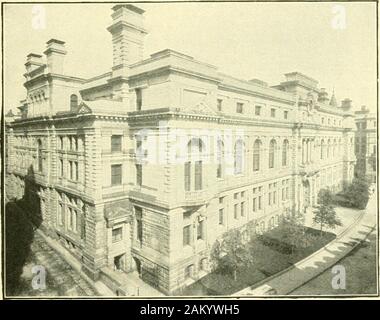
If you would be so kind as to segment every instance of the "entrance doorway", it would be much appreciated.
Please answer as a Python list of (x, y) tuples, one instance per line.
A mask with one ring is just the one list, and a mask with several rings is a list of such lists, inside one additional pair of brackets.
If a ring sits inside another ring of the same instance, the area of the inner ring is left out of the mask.
[(124, 257), (125, 255), (123, 254), (121, 255), (115, 256), (114, 259), (114, 270), (119, 271), (125, 270), (124, 269)]

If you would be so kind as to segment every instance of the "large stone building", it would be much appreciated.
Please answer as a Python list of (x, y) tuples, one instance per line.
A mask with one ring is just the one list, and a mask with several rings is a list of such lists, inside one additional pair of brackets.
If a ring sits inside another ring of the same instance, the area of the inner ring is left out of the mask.
[(375, 183), (376, 181), (377, 147), (377, 135), (376, 131), (377, 125), (377, 121), (376, 114), (364, 106), (362, 106), (361, 110), (355, 112), (355, 122), (357, 128), (355, 132), (355, 152), (357, 160), (355, 170), (355, 174), (359, 177), (366, 177), (371, 182)]
[(90, 79), (83, 79), (65, 74), (63, 66), (66, 53), (64, 42), (54, 39), (48, 40), (45, 55), (28, 54), (25, 74), (27, 95), (21, 106), (22, 118), (10, 124), (8, 135), (8, 191), (15, 198), (25, 197), (30, 203), (30, 209), (41, 223), (41, 228), (50, 236), (60, 240), (82, 264), (85, 271), (94, 279), (107, 279), (109, 270), (120, 269), (128, 273), (137, 270), (143, 280), (169, 294), (209, 272), (209, 252), (216, 239), (231, 228), (243, 228), (250, 221), (256, 221), (257, 233), (275, 227), (284, 212), (303, 211), (317, 202), (318, 191), (322, 188), (337, 190), (352, 179), (355, 161), (354, 148), (354, 119), (350, 100), (346, 99), (340, 105), (313, 79), (298, 72), (286, 73), (284, 82), (274, 87), (255, 79), (246, 82), (221, 73), (215, 66), (201, 62), (192, 57), (169, 49), (158, 52), (143, 60), (144, 35), (143, 10), (133, 5), (115, 5), (112, 10), (113, 23), (106, 29), (112, 34), (113, 50), (113, 65), (110, 72)]

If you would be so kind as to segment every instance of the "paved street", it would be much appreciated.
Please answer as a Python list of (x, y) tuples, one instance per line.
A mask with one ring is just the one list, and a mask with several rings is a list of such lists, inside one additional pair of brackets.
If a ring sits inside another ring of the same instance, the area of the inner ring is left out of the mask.
[[(48, 245), (40, 234), (31, 228), (30, 224), (19, 207), (12, 205), (7, 205), (7, 239), (7, 249), (13, 253), (7, 255), (7, 271), (6, 271), (8, 282), (7, 291), (7, 295), (12, 296), (93, 296), (97, 295), (96, 291), (67, 263)], [(36, 275), (32, 273), (32, 267), (37, 265), (45, 267), (47, 272), (46, 285), (46, 289), (42, 290), (36, 290), (32, 288), (32, 279)], [(26, 239), (26, 234), (30, 234)], [(15, 270), (21, 270), (16, 273)]]

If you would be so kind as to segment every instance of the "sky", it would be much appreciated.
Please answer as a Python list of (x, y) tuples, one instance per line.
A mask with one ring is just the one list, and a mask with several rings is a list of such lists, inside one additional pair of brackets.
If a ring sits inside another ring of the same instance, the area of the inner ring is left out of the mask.
[[(145, 10), (145, 25), (149, 32), (145, 39), (144, 56), (168, 48), (190, 55), (199, 60), (217, 66), (219, 71), (246, 80), (257, 78), (273, 86), (285, 80), (283, 75), (288, 72), (299, 71), (317, 80), (330, 94), (334, 90), (338, 102), (347, 97), (352, 99), (356, 110), (362, 105), (376, 111), (376, 7), (374, 2), (332, 3), (236, 3), (142, 3), (137, 5)], [(89, 78), (110, 71), (112, 64), (112, 49), (111, 36), (105, 28), (111, 24), (111, 4), (46, 4), (37, 6), (28, 4), (5, 4), (4, 12), (4, 110), (16, 109), (27, 93), (23, 87), (26, 57), (30, 52), (42, 54), (49, 39), (54, 38), (65, 41), (68, 53), (65, 62), (65, 71), (67, 75)], [(38, 12), (45, 12), (45, 19), (39, 20)]]

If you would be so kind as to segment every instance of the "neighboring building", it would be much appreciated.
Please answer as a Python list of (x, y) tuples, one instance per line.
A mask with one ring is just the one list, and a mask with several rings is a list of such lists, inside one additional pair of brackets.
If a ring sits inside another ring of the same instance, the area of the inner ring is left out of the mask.
[(361, 110), (355, 112), (355, 121), (356, 125), (355, 138), (355, 152), (357, 160), (355, 171), (355, 175), (359, 177), (366, 177), (372, 182), (376, 182), (377, 147), (377, 118), (375, 113), (369, 111), (369, 109), (364, 106), (362, 106)]
[(318, 88), (317, 81), (297, 72), (286, 74), (286, 81), (273, 88), (258, 80), (244, 81), (222, 74), (213, 66), (172, 50), (159, 51), (143, 61), (143, 40), (146, 33), (143, 24), (143, 10), (131, 5), (115, 5), (113, 9), (113, 24), (108, 28), (113, 40), (113, 66), (110, 72), (91, 79), (83, 79), (66, 75), (62, 66), (66, 53), (63, 41), (53, 39), (47, 42), (46, 63), (38, 53), (28, 55), (25, 87), (28, 95), (21, 105), (22, 119), (13, 122), (9, 131), (8, 190), (19, 197), (25, 195), (47, 234), (60, 240), (81, 262), (85, 271), (94, 279), (107, 279), (112, 268), (130, 272), (137, 269), (143, 280), (169, 294), (209, 272), (209, 253), (216, 239), (232, 228), (244, 228), (248, 221), (255, 220), (258, 233), (275, 227), (284, 212), (303, 211), (316, 203), (318, 191), (322, 188), (337, 190), (352, 180), (355, 161), (354, 150), (354, 120), (351, 103), (347, 98), (338, 106), (333, 95), (330, 100), (326, 91)]
[(21, 115), (19, 114), (14, 114), (11, 108), (4, 116), (5, 123), (8, 123), (16, 120), (21, 118)]

